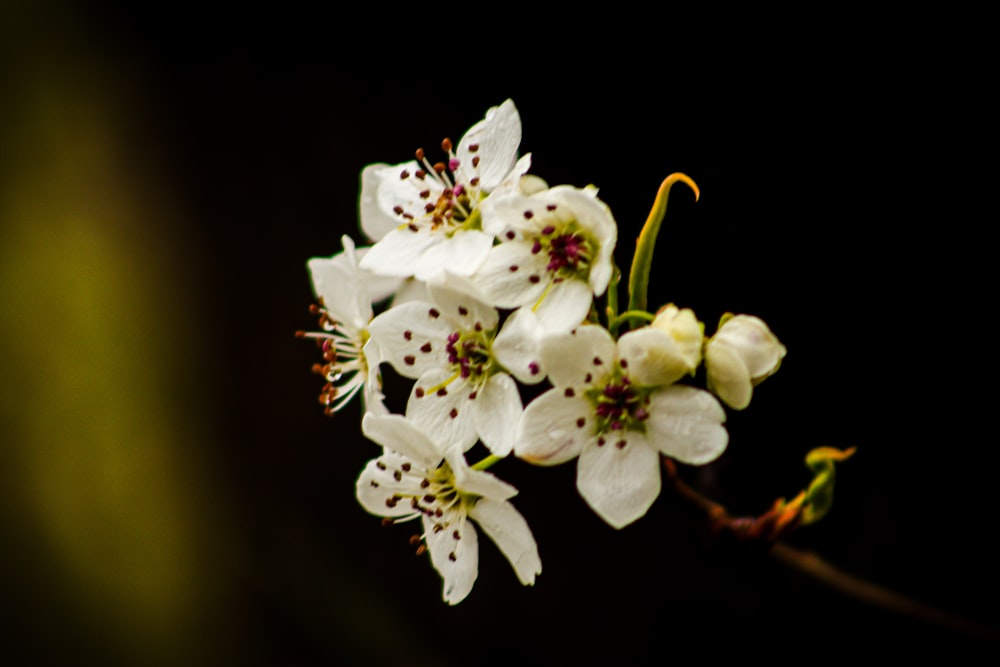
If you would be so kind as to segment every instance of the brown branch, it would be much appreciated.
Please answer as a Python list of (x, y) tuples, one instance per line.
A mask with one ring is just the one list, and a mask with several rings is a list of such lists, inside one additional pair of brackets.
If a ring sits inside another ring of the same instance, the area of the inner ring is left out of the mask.
[(779, 540), (797, 527), (801, 506), (794, 501), (787, 503), (778, 501), (766, 512), (758, 517), (732, 517), (722, 505), (704, 496), (679, 478), (676, 465), (672, 460), (662, 457), (667, 476), (677, 494), (704, 512), (716, 533), (727, 532), (741, 539), (771, 542), (769, 553), (780, 562), (807, 575), (840, 593), (874, 606), (933, 625), (960, 632), (969, 636), (992, 641), (1000, 641), (1000, 631), (985, 626), (895, 592), (885, 587), (847, 573), (813, 553), (799, 550)]

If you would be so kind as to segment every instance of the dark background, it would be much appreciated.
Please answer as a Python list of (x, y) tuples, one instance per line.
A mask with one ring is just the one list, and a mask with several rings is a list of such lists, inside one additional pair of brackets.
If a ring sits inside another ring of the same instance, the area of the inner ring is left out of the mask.
[(440, 602), (440, 577), (409, 545), (406, 527), (383, 528), (354, 501), (354, 479), (377, 448), (360, 436), (357, 404), (328, 419), (315, 401), (322, 382), (308, 370), (319, 355), (293, 332), (314, 327), (306, 260), (338, 252), (343, 232), (356, 237), (359, 173), (366, 163), (406, 161), (415, 148), (453, 139), (508, 96), (518, 104), (534, 172), (552, 184), (597, 185), (621, 227), (617, 262), (625, 266), (661, 179), (680, 170), (699, 183), (702, 200), (675, 188), (657, 251), (650, 300), (693, 308), (710, 331), (724, 311), (754, 313), (768, 322), (790, 351), (779, 373), (758, 388), (749, 411), (730, 415), (731, 446), (717, 463), (680, 470), (683, 479), (738, 513), (759, 514), (777, 497), (791, 497), (810, 481), (802, 458), (813, 446), (858, 447), (857, 456), (840, 466), (833, 512), (786, 540), (850, 572), (985, 627), (999, 628), (994, 518), (995, 438), (985, 396), (994, 395), (982, 213), (960, 208), (978, 182), (966, 157), (974, 106), (939, 40), (901, 37), (891, 26), (814, 20), (781, 30), (765, 16), (735, 17), (694, 36), (683, 23), (619, 15), (550, 23), (500, 10), (484, 22), (455, 9), (389, 21), (388, 8), (338, 18), (294, 10), (254, 13), (172, 7), (157, 11), (47, 2), (12, 4), (0, 24), (0, 266), (3, 360), (0, 606), (8, 615), (0, 655), (34, 664), (444, 665), (510, 663), (588, 664), (763, 656), (787, 663), (859, 654), (972, 656), (997, 649), (995, 640), (901, 615), (852, 599), (774, 561), (763, 547), (714, 539), (695, 510), (665, 490), (646, 517), (621, 532), (605, 526), (575, 495), (575, 464), (540, 470), (510, 459), (492, 469), (521, 490), (515, 502), (538, 538), (544, 571), (533, 588), (522, 588), (493, 544), (482, 542), (479, 580), (469, 598), (454, 609)]

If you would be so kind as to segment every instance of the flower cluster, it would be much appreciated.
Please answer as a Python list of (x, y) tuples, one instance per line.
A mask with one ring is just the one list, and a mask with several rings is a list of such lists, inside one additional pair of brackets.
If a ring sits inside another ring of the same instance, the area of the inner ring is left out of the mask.
[[(485, 469), (508, 457), (545, 467), (577, 459), (577, 489), (586, 504), (609, 525), (619, 529), (642, 517), (661, 493), (661, 456), (695, 466), (715, 461), (728, 446), (723, 404), (738, 410), (748, 406), (754, 386), (776, 371), (786, 351), (764, 322), (754, 316), (726, 314), (712, 337), (690, 309), (668, 304), (651, 313), (644, 306), (650, 259), (669, 186), (663, 188), (632, 264), (628, 310), (618, 313), (617, 222), (595, 188), (553, 185), (530, 173), (530, 154), (518, 158), (522, 122), (512, 100), (489, 110), (456, 144), (442, 140), (442, 160), (433, 162), (422, 148), (405, 164), (372, 164), (361, 173), (360, 224), (371, 245), (359, 248), (345, 235), (341, 254), (309, 261), (321, 330), (299, 335), (315, 339), (324, 357), (313, 369), (325, 379), (319, 402), (332, 415), (360, 392), (364, 400), (362, 433), (382, 449), (357, 478), (357, 499), (366, 510), (390, 523), (420, 519), (419, 553), (426, 551), (444, 581), (444, 601), (455, 605), (468, 595), (478, 574), (478, 526), (508, 558), (521, 584), (530, 585), (542, 570), (537, 545), (526, 520), (510, 501), (518, 491)], [(403, 414), (391, 414), (382, 391), (381, 369), (386, 365), (413, 381)], [(471, 466), (466, 457), (479, 442), (490, 453)], [(525, 406), (521, 388), (542, 383), (542, 390)], [(686, 176), (676, 175), (665, 183), (683, 182), (698, 190)], [(705, 389), (694, 383), (704, 365)]]

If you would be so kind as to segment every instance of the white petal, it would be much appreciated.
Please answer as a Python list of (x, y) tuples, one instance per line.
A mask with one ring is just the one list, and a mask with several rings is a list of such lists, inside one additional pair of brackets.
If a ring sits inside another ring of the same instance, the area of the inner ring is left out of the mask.
[(520, 582), (525, 585), (533, 585), (536, 576), (541, 573), (542, 568), (536, 542), (525, 519), (510, 503), (494, 501), (488, 498), (481, 498), (470, 511), (469, 515), (497, 545), (500, 550), (507, 558), (513, 567)]
[[(644, 515), (660, 493), (661, 485), (659, 466), (659, 453), (647, 444), (641, 434), (633, 432), (623, 432), (620, 438), (607, 438), (602, 446), (593, 443), (585, 447), (578, 462), (577, 487), (581, 495), (595, 512), (612, 527), (621, 528)], [(622, 441), (628, 443), (621, 447), (617, 444)]]
[(751, 401), (753, 389), (753, 385), (749, 370), (736, 350), (723, 342), (712, 340), (705, 348), (706, 383), (709, 390), (717, 395), (721, 400), (734, 409), (739, 410), (745, 409)]
[[(545, 276), (548, 257), (544, 253), (531, 254), (532, 243), (524, 241), (511, 241), (492, 247), (484, 263), (472, 277), (473, 282), (479, 287), (488, 298), (491, 304), (501, 308), (514, 308), (527, 304), (533, 304), (546, 288)], [(532, 282), (532, 276), (539, 278), (536, 282)]]
[(712, 395), (700, 389), (684, 386), (672, 386), (660, 391), (655, 391), (650, 395), (649, 416), (646, 422), (647, 436), (650, 444), (664, 454), (687, 464), (703, 464), (713, 461), (723, 453), (728, 443), (728, 433), (723, 425), (726, 413)]
[(456, 487), (465, 493), (500, 501), (507, 500), (517, 495), (517, 489), (489, 472), (485, 471), (475, 470), (468, 465), (463, 455), (454, 448), (446, 452), (446, 457), (454, 476)]
[(612, 370), (617, 357), (617, 347), (609, 332), (599, 325), (582, 325), (573, 333), (545, 337), (542, 342), (541, 353), (543, 364), (553, 385), (558, 387), (588, 385), (594, 383)]
[(366, 166), (363, 170), (361, 177), (361, 194), (359, 204), (359, 212), (362, 229), (371, 240), (379, 240), (395, 228), (403, 221), (392, 212), (393, 205), (383, 206), (380, 200), (380, 193), (383, 189), (383, 182), (391, 178), (398, 179), (404, 165), (390, 165), (383, 163), (377, 163)]
[(428, 248), (446, 239), (443, 233), (413, 231), (407, 227), (392, 229), (361, 258), (359, 264), (362, 268), (384, 276), (406, 278), (413, 275), (423, 255)]
[(377, 342), (383, 359), (391, 364), (403, 377), (418, 378), (429, 370), (448, 366), (446, 349), (448, 335), (453, 331), (452, 326), (434, 305), (422, 302), (410, 302), (390, 309), (375, 317), (367, 327), (371, 336)]
[(428, 289), (434, 302), (445, 317), (455, 323), (456, 330), (474, 330), (478, 324), (480, 330), (488, 331), (496, 328), (499, 318), (496, 310), (485, 302), (485, 297), (471, 281), (463, 276), (452, 274), (449, 270), (441, 273), (428, 283)]
[(435, 440), (445, 448), (458, 447), (461, 452), (467, 450), (475, 444), (478, 438), (470, 397), (474, 387), (465, 379), (457, 378), (445, 386), (441, 386), (454, 374), (448, 370), (440, 369), (432, 369), (421, 375), (413, 387), (406, 407), (406, 416), (416, 424), (425, 432), (434, 435)]
[(442, 450), (438, 444), (416, 426), (401, 415), (376, 415), (368, 413), (362, 418), (362, 432), (369, 439), (409, 458), (426, 469), (436, 468), (443, 458)]
[[(487, 193), (497, 186), (514, 166), (521, 138), (522, 130), (520, 116), (513, 102), (508, 99), (498, 106), (488, 110), (484, 119), (471, 127), (460, 141), (456, 151), (456, 156), (460, 161), (459, 174), (465, 182), (473, 175), (478, 174), (481, 188)], [(473, 156), (479, 156), (481, 161), (477, 169), (472, 168)], [(478, 145), (478, 149), (474, 154), (469, 148), (474, 145)]]
[(426, 281), (443, 269), (459, 275), (471, 275), (484, 263), (493, 243), (493, 237), (485, 232), (474, 230), (458, 230), (450, 237), (442, 232), (435, 233), (422, 231), (419, 235), (441, 236), (436, 243), (428, 245), (420, 251), (420, 256), (417, 260), (413, 274), (417, 279)]
[(587, 317), (593, 302), (593, 295), (589, 285), (577, 280), (565, 280), (554, 284), (550, 291), (538, 302), (531, 308), (539, 322), (548, 333), (563, 333), (568, 332), (582, 323)]
[(366, 511), (377, 516), (398, 517), (413, 515), (414, 510), (410, 503), (401, 498), (422, 494), (421, 482), (427, 472), (419, 465), (404, 456), (385, 449), (381, 457), (369, 461), (356, 482), (356, 496), (359, 502)]
[(557, 387), (548, 391), (534, 399), (525, 409), (515, 438), (514, 453), (517, 457), (539, 465), (556, 465), (567, 461), (579, 455), (585, 444), (593, 439), (592, 407), (587, 399), (577, 395), (566, 395), (574, 390)]
[(379, 415), (389, 414), (389, 409), (384, 405), (385, 397), (381, 390), (381, 377), (379, 371), (379, 365), (381, 361), (381, 354), (376, 341), (370, 338), (363, 348), (363, 353), (368, 369), (368, 373), (364, 387), (364, 412)]
[(542, 180), (535, 177), (525, 177), (530, 168), (531, 162), (531, 154), (526, 154), (520, 158), (505, 178), (478, 206), (482, 217), (483, 230), (497, 237), (505, 228), (497, 225), (497, 218), (492, 215), (491, 207), (504, 197), (521, 194), (522, 195), (530, 193), (532, 188), (537, 187), (537, 183)]
[(643, 327), (622, 335), (618, 342), (620, 357), (627, 362), (628, 375), (633, 382), (646, 385), (667, 385), (675, 382), (694, 370), (673, 338), (667, 333), (648, 327)]
[[(454, 605), (465, 599), (471, 591), (478, 576), (478, 536), (473, 524), (465, 519), (460, 526), (450, 525), (442, 530), (434, 531), (434, 521), (425, 517), (423, 521), (425, 528), (426, 540), (433, 565), (443, 578), (443, 599), (449, 604)], [(459, 530), (459, 538), (455, 538), (455, 530)]]
[(402, 281), (402, 283), (396, 291), (390, 303), (390, 307), (395, 307), (399, 305), (413, 301), (419, 301), (428, 302), (432, 301), (425, 282), (410, 278)]
[(762, 380), (775, 371), (786, 353), (786, 349), (760, 318), (748, 315), (737, 315), (727, 319), (711, 341), (716, 344), (724, 344), (729, 347), (740, 357), (747, 368), (751, 377), (756, 381)]
[(508, 316), (492, 344), (492, 352), (497, 361), (519, 381), (525, 384), (537, 384), (547, 376), (540, 358), (540, 345), (544, 331), (530, 309), (520, 308)]
[(510, 375), (501, 373), (492, 376), (478, 393), (475, 399), (467, 402), (471, 408), (477, 432), (484, 445), (496, 456), (505, 457), (512, 451), (517, 427), (523, 412), (522, 402), (516, 384)]
[(312, 258), (307, 263), (313, 285), (314, 292), (333, 319), (350, 327), (351, 333), (355, 333), (365, 326), (373, 315), (372, 306), (364, 280), (360, 272), (351, 268), (343, 253), (328, 258)]

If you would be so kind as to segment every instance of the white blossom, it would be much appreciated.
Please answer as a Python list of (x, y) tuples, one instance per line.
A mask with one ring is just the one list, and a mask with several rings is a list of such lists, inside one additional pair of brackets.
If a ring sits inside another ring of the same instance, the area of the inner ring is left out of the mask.
[(493, 243), (493, 236), (482, 229), (479, 202), (495, 189), (517, 191), (514, 185), (530, 166), (530, 155), (516, 160), (521, 137), (521, 123), (518, 111), (510, 99), (502, 104), (493, 108), (463, 136), (456, 149), (448, 139), (441, 142), (447, 160), (432, 164), (422, 149), (417, 151), (417, 159), (398, 165), (374, 164), (363, 169), (360, 205), (361, 226), (367, 235), (378, 241), (362, 262), (363, 267), (384, 275), (427, 279), (444, 267), (457, 274), (469, 275), (481, 265)]
[(522, 316), (515, 313), (499, 328), (500, 314), (478, 297), (476, 288), (460, 276), (442, 272), (427, 284), (431, 302), (411, 301), (392, 308), (375, 318), (369, 328), (383, 355), (383, 360), (391, 364), (399, 374), (416, 380), (407, 403), (406, 415), (427, 432), (438, 433), (467, 450), (479, 439), (497, 456), (507, 456), (513, 447), (513, 425), (518, 422), (523, 410), (520, 395), (514, 377), (527, 384), (540, 382), (545, 376), (538, 359), (537, 332), (529, 314)]
[(324, 364), (316, 364), (313, 369), (327, 380), (319, 399), (328, 414), (332, 414), (344, 407), (363, 388), (365, 410), (380, 413), (386, 413), (378, 370), (380, 355), (377, 346), (370, 338), (368, 326), (373, 316), (373, 302), (388, 298), (399, 285), (400, 280), (381, 278), (359, 268), (358, 259), (367, 249), (356, 249), (352, 239), (345, 235), (342, 239), (344, 250), (330, 258), (312, 258), (307, 265), (318, 304), (313, 311), (320, 316), (321, 332), (299, 332), (300, 337), (315, 339), (323, 352)]
[(664, 345), (666, 337), (650, 337), (642, 331), (625, 333), (617, 343), (604, 328), (596, 325), (582, 325), (572, 333), (547, 337), (541, 346), (541, 356), (554, 387), (531, 402), (525, 410), (514, 449), (515, 455), (535, 464), (556, 465), (578, 457), (577, 489), (591, 508), (609, 524), (619, 529), (644, 515), (661, 490), (659, 458), (661, 453), (688, 464), (706, 464), (721, 455), (728, 442), (723, 409), (710, 394), (697, 388), (663, 383), (663, 372), (657, 360), (670, 355), (669, 349), (647, 351), (642, 348)]
[(483, 205), (483, 228), (497, 236), (500, 243), (491, 249), (485, 263), (471, 278), (484, 292), (492, 304), (501, 308), (530, 307), (547, 332), (566, 333), (586, 319), (594, 297), (605, 293), (613, 272), (612, 257), (617, 238), (617, 226), (609, 208), (598, 199), (593, 189), (580, 189), (569, 186), (556, 186), (527, 195), (520, 191)]
[(512, 565), (520, 582), (531, 586), (542, 569), (536, 542), (526, 521), (509, 501), (518, 491), (490, 473), (469, 468), (458, 447), (449, 446), (438, 437), (432, 437), (401, 415), (365, 415), (361, 429), (367, 437), (385, 448), (382, 455), (368, 463), (357, 481), (356, 490), (358, 501), (368, 512), (398, 522), (420, 518), (422, 526), (421, 540), (425, 543), (433, 565), (443, 578), (443, 599), (450, 604), (458, 604), (469, 594), (478, 575), (478, 535), (473, 521), (493, 540)]

